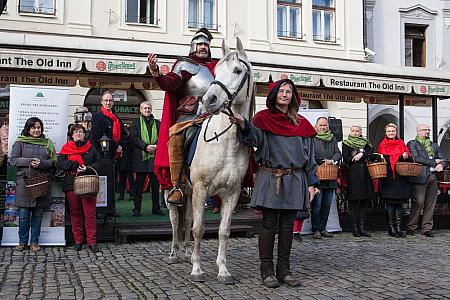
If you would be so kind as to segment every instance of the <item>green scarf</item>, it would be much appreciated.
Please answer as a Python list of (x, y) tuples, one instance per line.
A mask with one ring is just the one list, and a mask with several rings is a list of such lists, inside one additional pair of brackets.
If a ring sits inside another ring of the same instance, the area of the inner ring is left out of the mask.
[(352, 148), (359, 149), (363, 149), (366, 145), (370, 145), (368, 146), (372, 147), (372, 145), (366, 138), (362, 137), (356, 137), (349, 135), (347, 140), (344, 140), (343, 143), (344, 144)]
[(433, 151), (432, 144), (430, 139), (423, 138), (417, 135), (415, 139), (418, 142), (422, 145), (423, 145), (429, 156), (433, 156)]
[[(156, 122), (153, 118), (150, 127), (151, 125), (151, 139), (150, 139), (148, 131), (147, 124), (145, 120), (145, 117), (141, 115), (140, 118), (141, 138), (145, 143), (147, 145), (152, 145), (156, 144), (158, 136)], [(142, 152), (142, 161), (146, 161), (150, 159), (155, 157), (155, 153), (149, 153), (144, 150), (140, 152)]]
[(29, 136), (25, 136), (21, 135), (17, 137), (17, 141), (36, 145), (42, 145), (46, 147), (47, 153), (52, 160), (56, 162), (57, 160), (56, 152), (55, 147), (52, 141), (48, 138), (37, 138)]
[(325, 142), (330, 142), (333, 138), (334, 137), (333, 133), (329, 130), (326, 131), (321, 133), (319, 131), (316, 135), (316, 138)]

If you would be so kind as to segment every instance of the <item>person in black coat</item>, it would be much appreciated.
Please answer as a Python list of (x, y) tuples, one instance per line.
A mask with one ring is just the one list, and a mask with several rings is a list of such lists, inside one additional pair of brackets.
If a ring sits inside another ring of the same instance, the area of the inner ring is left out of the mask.
[[(322, 237), (333, 237), (333, 234), (326, 231), (326, 227), (331, 206), (336, 189), (338, 186), (336, 180), (320, 180), (320, 185), (317, 187), (320, 189), (320, 193), (316, 194), (311, 204), (311, 217), (313, 236), (314, 238), (319, 239)], [(341, 160), (342, 155), (338, 147), (336, 139), (333, 134), (329, 129), (328, 119), (325, 117), (319, 117), (316, 122), (317, 135), (314, 139), (314, 152), (316, 163), (319, 165), (323, 164), (328, 165), (336, 165)]]
[(351, 219), (353, 231), (353, 235), (357, 237), (361, 236), (368, 237), (372, 236), (365, 230), (365, 226), (369, 204), (374, 195), (373, 185), (367, 167), (367, 160), (373, 152), (373, 149), (371, 144), (366, 138), (362, 137), (362, 126), (353, 125), (350, 130), (350, 134), (347, 140), (344, 141), (342, 147), (342, 154), (344, 162), (348, 165), (348, 189), (346, 194), (346, 198), (349, 202)]
[(118, 159), (122, 156), (123, 148), (126, 144), (127, 140), (127, 134), (121, 120), (111, 111), (114, 104), (113, 96), (110, 91), (105, 91), (102, 96), (101, 103), (102, 106), (100, 111), (93, 114), (91, 122), (91, 126), (90, 139), (91, 143), (96, 149), (98, 153), (102, 153), (101, 145), (99, 141), (103, 135), (104, 135), (110, 139), (109, 151), (106, 158), (114, 159)]
[(164, 215), (160, 208), (159, 199), (159, 183), (154, 172), (154, 160), (160, 125), (160, 122), (153, 117), (152, 113), (152, 104), (148, 101), (143, 101), (140, 106), (140, 117), (132, 121), (130, 133), (133, 150), (133, 160), (132, 169), (136, 174), (136, 181), (134, 193), (135, 196), (133, 214), (135, 216), (139, 216), (141, 211), (142, 196), (145, 180), (148, 175), (150, 183), (152, 196), (152, 213), (158, 215)]
[(412, 193), (412, 187), (408, 177), (404, 177), (395, 172), (395, 165), (397, 161), (403, 161), (407, 159), (411, 156), (408, 149), (403, 140), (397, 137), (397, 125), (390, 123), (385, 126), (385, 136), (378, 146), (378, 153), (383, 154), (387, 164), (387, 177), (381, 178), (379, 191), (381, 197), (384, 201), (386, 206), (386, 212), (388, 220), (388, 234), (393, 237), (404, 237), (406, 236), (405, 232), (401, 230), (402, 204), (408, 201)]
[(81, 124), (73, 124), (69, 130), (69, 136), (70, 140), (63, 146), (58, 157), (58, 167), (66, 172), (63, 189), (70, 207), (70, 214), (72, 229), (76, 245), (74, 250), (81, 251), (84, 237), (83, 222), (83, 213), (87, 240), (90, 249), (94, 252), (99, 252), (100, 250), (96, 242), (96, 196), (79, 196), (74, 193), (74, 179), (77, 173), (85, 173), (90, 168), (97, 169), (100, 158), (99, 154), (89, 141), (85, 141), (86, 130)]

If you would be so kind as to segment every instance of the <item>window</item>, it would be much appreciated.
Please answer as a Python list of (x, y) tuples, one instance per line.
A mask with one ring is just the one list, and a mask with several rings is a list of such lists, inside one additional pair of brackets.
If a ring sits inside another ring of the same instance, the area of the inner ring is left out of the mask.
[(156, 25), (158, 24), (157, 11), (157, 0), (126, 0), (126, 22), (133, 23), (147, 24)]
[(426, 66), (426, 37), (425, 35), (427, 27), (415, 25), (405, 24), (405, 66), (424, 67)]
[(313, 39), (317, 41), (336, 42), (335, 31), (335, 15), (336, 11), (335, 6), (335, 0), (313, 0)]
[(218, 30), (217, 17), (216, 0), (189, 0), (188, 13), (188, 28), (201, 28), (203, 27), (214, 30)]
[(56, 14), (55, 1), (56, 0), (20, 0), (19, 3), (19, 13), (30, 13), (37, 14), (54, 15)]
[(302, 19), (301, 21), (302, 13), (302, 5), (301, 0), (278, 0), (277, 5), (277, 35), (280, 37), (286, 37), (295, 38), (302, 39)]

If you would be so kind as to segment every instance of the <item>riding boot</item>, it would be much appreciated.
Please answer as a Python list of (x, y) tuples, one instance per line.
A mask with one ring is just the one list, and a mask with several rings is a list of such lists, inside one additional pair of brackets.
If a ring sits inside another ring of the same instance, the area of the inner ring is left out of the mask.
[(171, 136), (168, 144), (169, 160), (171, 179), (173, 187), (168, 196), (167, 203), (176, 206), (181, 206), (186, 187), (186, 177), (183, 171), (184, 154), (183, 143), (184, 138), (182, 133)]
[(406, 237), (406, 232), (405, 232), (401, 230), (401, 226), (402, 212), (400, 208), (397, 208), (395, 211), (395, 226), (397, 234), (397, 237)]
[(361, 236), (366, 237), (371, 237), (371, 233), (370, 235), (365, 229), (365, 227), (367, 216), (367, 208), (364, 208), (360, 210), (360, 228), (360, 232)]
[(390, 209), (388, 210), (386, 210), (388, 223), (389, 229), (388, 227), (388, 232), (389, 236), (394, 237), (398, 237), (397, 230), (396, 232), (396, 228), (394, 225), (394, 220), (395, 216), (394, 214), (394, 210)]
[(260, 262), (260, 266), (261, 276), (263, 283), (266, 287), (270, 287), (272, 288), (280, 286), (280, 283), (274, 275), (273, 253), (275, 237), (275, 232), (261, 228), (259, 235), (258, 241)]
[(358, 205), (355, 200), (353, 203), (350, 203), (350, 213), (352, 228), (352, 232), (354, 237), (360, 237), (361, 235), (359, 231), (359, 227), (358, 223), (359, 223), (358, 209)]
[(290, 254), (292, 245), (293, 235), (292, 230), (280, 230), (278, 237), (278, 252), (276, 272), (276, 276), (278, 280), (287, 284), (288, 285), (293, 287), (301, 285), (301, 283), (299, 279), (293, 276), (290, 270)]

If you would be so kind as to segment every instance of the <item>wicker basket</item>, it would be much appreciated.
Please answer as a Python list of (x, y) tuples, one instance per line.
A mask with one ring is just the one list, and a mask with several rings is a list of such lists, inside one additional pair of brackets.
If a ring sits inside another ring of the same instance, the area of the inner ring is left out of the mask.
[(367, 165), (367, 166), (371, 179), (375, 179), (387, 177), (387, 164), (385, 159), (381, 156), (383, 161), (381, 162), (372, 163), (368, 162)]
[(38, 174), (34, 175), (31, 175), (31, 166), (29, 166), (29, 172), (28, 174), (24, 176), (25, 186), (26, 191), (30, 197), (36, 198), (39, 197), (46, 195), (49, 191), (49, 184), (50, 186), (49, 176), (46, 174), (39, 174), (39, 170), (38, 169)]
[(92, 169), (95, 173), (95, 175), (86, 175), (78, 176), (79, 172), (76, 173), (74, 180), (74, 194), (78, 196), (95, 196), (98, 194), (99, 188), (99, 179), (97, 171), (93, 168), (88, 166), (86, 167)]
[(412, 162), (396, 162), (395, 167), (396, 173), (401, 176), (410, 176), (412, 177), (419, 176), (421, 172), (422, 165), (418, 163)]
[(437, 172), (435, 173), (436, 177), (439, 182), (439, 183), (444, 184), (450, 184), (450, 170), (443, 170), (445, 171)]
[(332, 180), (336, 180), (338, 175), (338, 171), (339, 167), (336, 165), (330, 165), (322, 164), (317, 167), (317, 173), (316, 173), (319, 180), (323, 181)]

